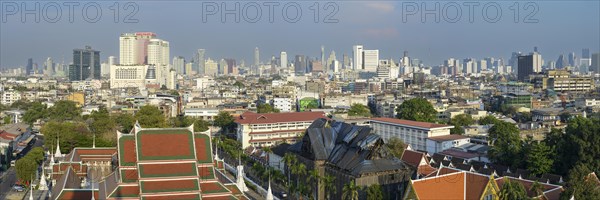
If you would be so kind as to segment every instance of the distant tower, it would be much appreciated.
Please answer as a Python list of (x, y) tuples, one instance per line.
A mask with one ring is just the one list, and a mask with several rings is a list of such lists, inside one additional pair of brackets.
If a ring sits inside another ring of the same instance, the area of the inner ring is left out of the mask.
[(321, 46), (321, 65), (322, 63), (324, 67), (325, 66), (325, 69), (324, 71), (327, 72), (328, 70), (326, 68), (327, 68), (326, 65), (327, 67), (325, 60), (325, 48), (322, 44)]
[(254, 54), (254, 66), (257, 67), (259, 66), (260, 62), (260, 57), (259, 48), (257, 47), (255, 47)]

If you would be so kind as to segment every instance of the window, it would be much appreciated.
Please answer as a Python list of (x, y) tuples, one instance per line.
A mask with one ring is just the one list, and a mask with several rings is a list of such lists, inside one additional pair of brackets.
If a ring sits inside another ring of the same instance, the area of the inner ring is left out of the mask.
[(489, 194), (485, 196), (484, 199), (485, 200), (493, 200), (493, 195), (491, 194)]

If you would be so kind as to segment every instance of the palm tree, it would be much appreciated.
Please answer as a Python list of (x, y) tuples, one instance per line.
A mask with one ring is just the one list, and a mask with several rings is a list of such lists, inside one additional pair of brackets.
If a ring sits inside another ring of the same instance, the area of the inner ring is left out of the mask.
[(297, 191), (295, 191), (299, 193), (300, 196), (303, 193), (306, 186), (306, 184), (300, 184), (300, 179), (301, 177), (305, 177), (306, 173), (307, 173), (305, 164), (304, 163), (300, 163), (292, 166), (292, 172), (296, 177), (296, 187)]
[(336, 193), (336, 188), (334, 184), (335, 180), (335, 177), (331, 175), (326, 175), (321, 179), (322, 185), (321, 183), (320, 187), (323, 187), (319, 189), (324, 189), (325, 192), (326, 190), (326, 199), (330, 200), (331, 199), (331, 195), (330, 194)]
[(318, 194), (318, 190), (321, 178), (320, 174), (319, 176), (319, 171), (316, 169), (314, 169), (309, 171), (309, 178), (308, 176), (309, 181), (306, 181), (310, 183), (310, 182), (315, 183), (315, 187), (314, 187), (310, 189), (315, 191), (313, 191), (315, 199), (317, 199)]
[(289, 153), (285, 153), (285, 154), (283, 159), (286, 164), (287, 168), (287, 174), (288, 176), (287, 185), (289, 188), (291, 181), (290, 183), (291, 176), (291, 172), (292, 166), (296, 164), (297, 160), (297, 159), (293, 154)]
[(361, 188), (355, 184), (354, 180), (344, 185), (343, 190), (342, 199), (347, 200), (358, 200), (358, 190)]

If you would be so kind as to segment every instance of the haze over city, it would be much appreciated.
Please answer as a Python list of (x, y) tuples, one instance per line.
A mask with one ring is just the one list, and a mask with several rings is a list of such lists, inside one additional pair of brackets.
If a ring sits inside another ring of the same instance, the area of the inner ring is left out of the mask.
[[(154, 32), (161, 38), (171, 42), (171, 56), (182, 56), (189, 60), (198, 48), (206, 49), (206, 56), (214, 59), (231, 58), (252, 62), (254, 46), (261, 49), (261, 61), (267, 62), (273, 54), (277, 56), (280, 51), (287, 51), (289, 55), (301, 54), (317, 58), (320, 53), (320, 46), (324, 44), (326, 52), (335, 50), (339, 56), (352, 53), (352, 45), (361, 44), (370, 49), (379, 49), (381, 58), (399, 59), (404, 51), (409, 51), (411, 56), (420, 59), (428, 66), (442, 64), (445, 58), (492, 57), (508, 59), (512, 51), (531, 52), (536, 45), (548, 60), (555, 60), (561, 54), (576, 52), (579, 56), (582, 48), (587, 48), (596, 53), (600, 46), (600, 2), (593, 1), (533, 1), (539, 10), (530, 18), (537, 19), (538, 23), (523, 23), (525, 17), (533, 12), (532, 8), (525, 10), (524, 2), (519, 2), (520, 12), (518, 23), (514, 23), (514, 2), (499, 1), (502, 15), (497, 23), (485, 22), (482, 9), (486, 2), (481, 2), (474, 10), (473, 23), (469, 22), (468, 7), (462, 4), (474, 2), (458, 2), (463, 15), (454, 23), (449, 23), (446, 19), (456, 16), (451, 6), (449, 14), (444, 14), (443, 9), (449, 2), (425, 2), (427, 9), (433, 9), (436, 3), (441, 4), (438, 13), (441, 22), (435, 22), (435, 15), (429, 14), (425, 23), (421, 22), (421, 12), (405, 16), (407, 22), (403, 22), (404, 6), (415, 2), (371, 1), (340, 1), (334, 2), (340, 9), (333, 17), (340, 23), (323, 23), (322, 19), (330, 12), (323, 9), (324, 2), (320, 3), (321, 10), (319, 23), (313, 23), (313, 11), (309, 8), (314, 2), (298, 2), (303, 14), (297, 23), (286, 22), (282, 15), (283, 2), (275, 8), (274, 23), (269, 23), (267, 15), (268, 8), (262, 5), (263, 1), (255, 2), (261, 5), (262, 17), (258, 23), (249, 23), (242, 18), (237, 24), (233, 15), (226, 16), (226, 23), (221, 22), (220, 13), (207, 16), (203, 23), (203, 2), (180, 1), (177, 7), (167, 6), (172, 2), (161, 1), (135, 2), (139, 9), (133, 18), (138, 19), (138, 23), (123, 23), (123, 19), (128, 12), (121, 8), (119, 24), (113, 22), (114, 11), (109, 8), (114, 2), (98, 2), (103, 16), (97, 23), (87, 23), (82, 16), (83, 2), (75, 9), (74, 22), (70, 24), (66, 7), (62, 7), (62, 17), (57, 23), (49, 23), (43, 19), (36, 23), (33, 15), (28, 15), (23, 23), (20, 14), (6, 16), (0, 26), (0, 67), (7, 68), (25, 66), (28, 58), (33, 58), (34, 62), (41, 64), (48, 56), (59, 62), (69, 63), (71, 50), (88, 45), (101, 52), (103, 62), (109, 56), (118, 56), (118, 36), (125, 32)], [(217, 5), (224, 3), (230, 10), (235, 2), (217, 1)], [(242, 1), (240, 10), (249, 2)], [(492, 8), (488, 15), (496, 16)], [(48, 2), (41, 2), (41, 8)], [(422, 2), (416, 2), (420, 8)], [(35, 5), (28, 3), (29, 8)]]

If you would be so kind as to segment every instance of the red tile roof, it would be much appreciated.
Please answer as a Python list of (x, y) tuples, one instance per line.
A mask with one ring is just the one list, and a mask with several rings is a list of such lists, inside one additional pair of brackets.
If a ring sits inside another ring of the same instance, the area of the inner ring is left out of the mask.
[(452, 134), (448, 135), (438, 136), (433, 137), (429, 137), (426, 139), (428, 139), (440, 142), (443, 141), (451, 141), (455, 140), (464, 139), (468, 138), (468, 137), (460, 135)]
[(420, 199), (464, 199), (465, 197), (464, 190), (465, 192), (465, 183), (464, 185), (465, 176), (464, 172), (459, 172), (461, 173), (456, 173), (430, 178), (416, 180), (412, 182), (413, 189), (419, 200)]
[(408, 149), (403, 152), (401, 160), (405, 161), (405, 162), (414, 167), (416, 167), (420, 166), (421, 161), (424, 159), (425, 155), (424, 153), (410, 150), (409, 151)]
[(197, 167), (195, 162), (178, 162), (179, 163), (144, 164), (139, 164), (139, 171), (140, 177), (148, 178), (149, 177), (162, 177), (185, 176), (197, 176), (196, 170)]
[(447, 128), (452, 128), (453, 126), (432, 123), (426, 122), (422, 122), (409, 120), (405, 120), (392, 118), (373, 118), (372, 121), (377, 121), (389, 123), (398, 124), (406, 126), (410, 126), (415, 127), (427, 129), (440, 128), (444, 127)]
[(235, 119), (235, 122), (241, 124), (259, 124), (272, 123), (291, 122), (306, 121), (311, 122), (319, 118), (326, 118), (325, 112), (302, 112), (280, 113), (260, 113), (246, 112), (241, 115)]

